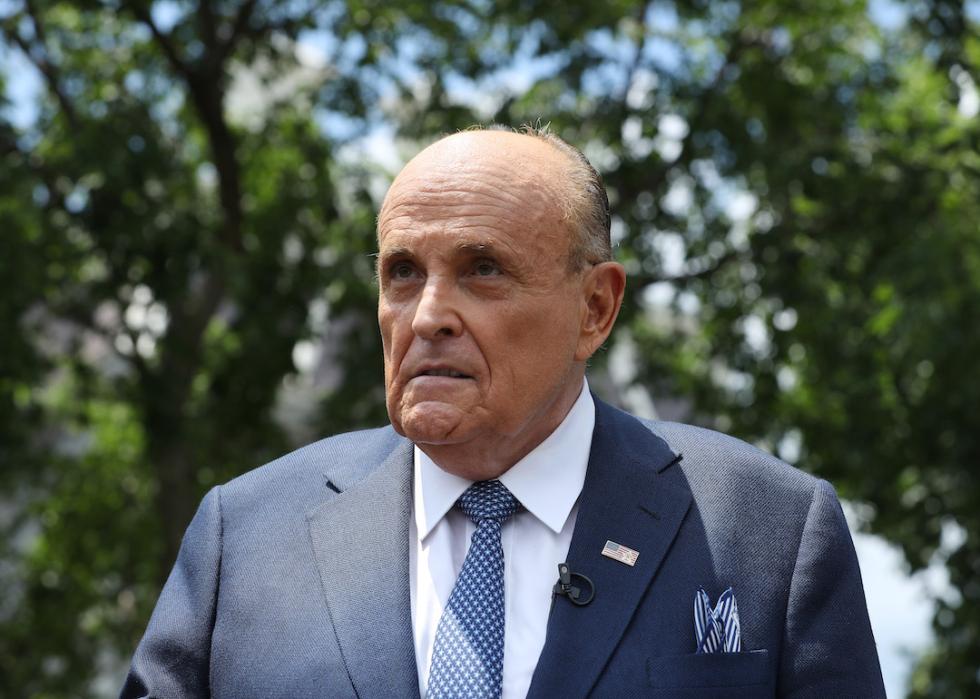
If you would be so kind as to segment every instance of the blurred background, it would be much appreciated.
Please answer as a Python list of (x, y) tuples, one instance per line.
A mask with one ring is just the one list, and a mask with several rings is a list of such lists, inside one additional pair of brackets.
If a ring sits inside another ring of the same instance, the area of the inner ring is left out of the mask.
[(0, 0), (0, 576), (0, 695), (7, 697), (98, 697), (115, 695), (197, 502), (207, 489), (319, 436), (386, 421), (372, 266), (374, 212), (401, 163), (436, 136), (478, 123), (544, 124), (583, 149), (605, 178), (612, 203), (614, 242), (631, 278), (618, 330), (590, 371), (598, 394), (639, 414), (698, 423), (738, 435), (836, 484), (855, 533), (890, 697), (980, 697), (980, 121), (980, 0), (545, 2), (538, 0), (211, 0)]

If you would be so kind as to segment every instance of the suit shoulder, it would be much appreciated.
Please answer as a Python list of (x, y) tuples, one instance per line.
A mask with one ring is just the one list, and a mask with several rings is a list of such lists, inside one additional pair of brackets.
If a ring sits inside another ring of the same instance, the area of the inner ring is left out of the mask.
[(808, 520), (815, 504), (841, 512), (831, 485), (739, 439), (710, 430), (676, 423), (646, 422), (646, 426), (670, 445), (679, 456), (675, 467), (690, 491), (692, 499), (692, 518), (704, 533), (706, 543), (717, 568), (731, 575), (747, 562), (758, 562), (761, 554), (772, 560), (788, 561), (779, 574), (787, 581), (792, 575), (792, 567)]
[(809, 501), (818, 485), (819, 479), (738, 438), (706, 428), (671, 422), (640, 420), (648, 429), (669, 444), (680, 456), (680, 465), (692, 486), (777, 497), (798, 496)]
[(328, 480), (340, 489), (346, 489), (368, 475), (394, 451), (407, 441), (390, 426), (343, 433), (325, 438), (299, 448), (272, 461), (239, 476), (221, 486), (222, 499), (283, 498), (295, 503), (305, 500), (309, 494), (321, 492)]

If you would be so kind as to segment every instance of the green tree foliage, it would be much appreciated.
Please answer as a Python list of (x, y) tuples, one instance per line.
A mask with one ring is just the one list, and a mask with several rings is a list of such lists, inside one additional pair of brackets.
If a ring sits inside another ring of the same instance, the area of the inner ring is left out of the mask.
[[(16, 129), (0, 115), (0, 324), (0, 528), (0, 677), (13, 696), (100, 695), (97, 678), (114, 672), (136, 643), (196, 503), (206, 489), (286, 451), (301, 435), (323, 434), (384, 421), (372, 267), (374, 210), (389, 175), (358, 150), (366, 135), (391, 130), (410, 145), (476, 122), (549, 122), (556, 131), (584, 148), (606, 177), (614, 209), (614, 233), (631, 282), (620, 328), (610, 345), (635, 357), (634, 383), (683, 416), (756, 441), (835, 484), (845, 497), (868, 504), (868, 527), (900, 545), (912, 569), (945, 560), (956, 593), (937, 607), (935, 648), (921, 661), (911, 684), (914, 696), (975, 697), (980, 649), (980, 488), (976, 480), (980, 358), (980, 195), (976, 76), (980, 52), (976, 16), (948, 0), (885, 4), (889, 17), (876, 23), (862, 2), (606, 2), (561, 7), (527, 0), (380, 3), (375, 1), (59, 2), (20, 0), (0, 5), (0, 48), (32, 62), (46, 89), (34, 124)], [(312, 425), (281, 414), (282, 396), (299, 385), (293, 350), (308, 339), (321, 340), (334, 368)]]
[[(310, 108), (323, 76), (304, 76), (292, 53), (292, 38), (307, 21), (246, 5), (156, 8), (144, 3), (120, 6), (27, 3), (3, 21), (3, 35), (38, 67), (50, 94), (34, 128), (22, 134), (6, 130), (3, 151), (12, 188), (4, 190), (3, 206), (17, 218), (4, 220), (4, 276), (12, 285), (2, 304), (13, 352), (4, 354), (5, 429), (24, 436), (32, 422), (41, 432), (8, 443), (20, 452), (3, 455), (16, 471), (13, 526), (41, 527), (36, 534), (20, 531), (27, 550), (13, 552), (14, 599), (0, 644), (0, 674), (17, 695), (78, 690), (78, 679), (94, 677), (105, 651), (134, 645), (202, 491), (283, 451), (288, 445), (270, 410), (282, 377), (293, 371), (292, 347), (309, 332), (307, 306), (328, 285), (370, 287), (371, 214), (354, 178), (338, 185), (335, 150), (344, 144), (327, 139), (313, 121)], [(298, 83), (286, 94), (235, 120), (227, 104), (233, 65), (268, 65), (269, 81), (291, 71)], [(343, 302), (367, 316), (371, 306), (364, 295)], [(344, 215), (338, 213), (340, 185), (353, 188)]]

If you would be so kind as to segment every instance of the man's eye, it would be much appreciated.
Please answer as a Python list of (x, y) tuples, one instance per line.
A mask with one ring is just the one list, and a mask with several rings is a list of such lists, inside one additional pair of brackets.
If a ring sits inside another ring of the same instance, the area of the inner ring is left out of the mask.
[(474, 265), (473, 270), (474, 275), (482, 277), (497, 275), (501, 273), (500, 267), (495, 262), (488, 260), (481, 260)]
[(410, 263), (404, 262), (399, 262), (392, 265), (390, 269), (390, 274), (393, 279), (400, 280), (411, 278), (414, 274), (414, 268)]

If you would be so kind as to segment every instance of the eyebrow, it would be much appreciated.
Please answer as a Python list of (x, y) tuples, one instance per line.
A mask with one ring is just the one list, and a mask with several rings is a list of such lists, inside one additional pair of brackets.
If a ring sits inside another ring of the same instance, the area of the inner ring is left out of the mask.
[(475, 255), (493, 253), (497, 248), (493, 243), (488, 241), (484, 242), (458, 241), (454, 246), (457, 252), (473, 254)]
[[(472, 255), (493, 253), (499, 248), (490, 241), (476, 242), (461, 240), (454, 243), (454, 250), (459, 253), (474, 254)], [(398, 245), (378, 252), (374, 255), (378, 259), (405, 258), (413, 258), (415, 256), (411, 248), (407, 246)]]
[(384, 250), (379, 250), (375, 255), (376, 260), (387, 259), (397, 257), (412, 257), (412, 254), (409, 248), (405, 246), (397, 246)]

